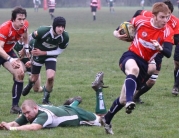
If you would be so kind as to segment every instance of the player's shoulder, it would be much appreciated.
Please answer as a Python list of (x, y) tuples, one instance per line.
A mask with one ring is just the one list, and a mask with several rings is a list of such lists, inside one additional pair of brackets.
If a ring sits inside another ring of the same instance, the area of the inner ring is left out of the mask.
[(173, 15), (173, 14), (170, 16), (170, 20), (174, 20), (175, 21), (179, 24), (179, 18)]
[(62, 37), (65, 37), (69, 38), (69, 37), (68, 33), (65, 29), (62, 35), (64, 36)]
[(131, 22), (133, 25), (135, 21), (137, 24), (146, 23), (150, 22), (151, 18), (149, 17), (147, 17), (140, 15), (136, 17), (134, 17), (131, 21)]
[(142, 16), (148, 17), (152, 17), (152, 12), (147, 10), (143, 10), (141, 13)]
[(0, 29), (3, 29), (1, 28), (6, 29), (12, 27), (12, 21), (8, 20), (10, 21), (7, 21), (3, 23), (0, 25)]
[(37, 30), (38, 34), (42, 35), (50, 31), (51, 27), (52, 26), (40, 26)]

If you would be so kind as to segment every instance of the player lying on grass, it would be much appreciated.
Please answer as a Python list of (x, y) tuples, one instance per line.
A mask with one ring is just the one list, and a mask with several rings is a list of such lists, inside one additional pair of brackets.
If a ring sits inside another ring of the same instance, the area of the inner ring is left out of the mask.
[(77, 126), (84, 125), (97, 126), (101, 126), (101, 119), (100, 115), (104, 115), (106, 112), (106, 108), (104, 102), (102, 93), (103, 83), (103, 75), (105, 75), (101, 72), (98, 72), (96, 76), (95, 80), (92, 84), (92, 88), (96, 91), (96, 113), (93, 113), (82, 109), (78, 107), (82, 100), (80, 96), (72, 98), (71, 98), (66, 101), (63, 106), (57, 106), (59, 107), (48, 105), (38, 105), (32, 100), (26, 100), (23, 102), (21, 107), (22, 111), (22, 115), (14, 121), (8, 123), (4, 122), (1, 122), (0, 127), (1, 129), (6, 130), (38, 130), (44, 128), (49, 128), (67, 126)]

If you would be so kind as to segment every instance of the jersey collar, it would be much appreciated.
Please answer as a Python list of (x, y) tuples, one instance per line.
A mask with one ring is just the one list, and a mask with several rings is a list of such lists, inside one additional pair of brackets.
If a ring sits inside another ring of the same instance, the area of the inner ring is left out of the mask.
[(53, 33), (53, 28), (51, 26), (50, 33), (53, 39), (56, 39), (60, 37), (62, 38), (62, 33), (61, 35), (57, 35), (56, 38)]

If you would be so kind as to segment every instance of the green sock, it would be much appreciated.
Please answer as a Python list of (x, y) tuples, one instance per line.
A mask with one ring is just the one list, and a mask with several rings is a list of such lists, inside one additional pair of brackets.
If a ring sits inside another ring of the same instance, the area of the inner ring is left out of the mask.
[(77, 107), (79, 105), (79, 101), (75, 100), (69, 105), (72, 106)]
[(96, 112), (95, 110), (96, 114), (105, 114), (107, 112), (106, 107), (104, 101), (102, 89), (101, 88), (97, 90), (96, 93)]

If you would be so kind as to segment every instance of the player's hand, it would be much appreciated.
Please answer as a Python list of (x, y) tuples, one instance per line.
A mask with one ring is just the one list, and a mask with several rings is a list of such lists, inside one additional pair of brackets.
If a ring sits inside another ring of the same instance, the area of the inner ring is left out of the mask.
[(24, 50), (25, 50), (26, 57), (30, 59), (31, 56), (30, 55), (29, 48), (25, 48)]
[(29, 61), (25, 63), (25, 67), (30, 68), (31, 66), (31, 61)]
[(34, 48), (31, 52), (32, 55), (35, 56), (39, 56), (46, 55), (46, 51), (41, 51), (40, 49)]
[(5, 128), (2, 124), (1, 122), (0, 126), (0, 130), (5, 130)]
[(120, 31), (123, 29), (120, 28), (119, 30), (115, 30), (113, 34), (114, 34), (114, 36), (120, 40), (126, 41), (128, 39), (126, 34), (122, 34), (121, 36)]
[(153, 39), (149, 40), (152, 42), (156, 49), (157, 50), (162, 51), (164, 49), (162, 47), (157, 40), (151, 40)]
[(2, 122), (1, 125), (2, 130), (9, 130), (10, 128), (9, 124), (5, 122)]
[(25, 52), (24, 48), (18, 52), (19, 55), (21, 59), (25, 57)]
[(19, 58), (11, 58), (9, 61), (14, 69), (16, 69), (20, 68), (21, 64), (20, 66), (21, 62)]

